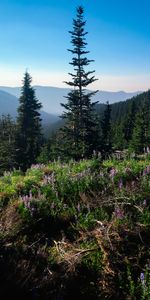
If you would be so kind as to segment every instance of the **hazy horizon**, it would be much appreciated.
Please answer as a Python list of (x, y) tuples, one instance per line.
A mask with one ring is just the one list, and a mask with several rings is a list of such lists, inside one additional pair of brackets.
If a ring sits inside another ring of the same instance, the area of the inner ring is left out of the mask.
[[(145, 91), (149, 89), (150, 87), (144, 83), (144, 77), (143, 80), (143, 85), (140, 85), (144, 88), (139, 88), (140, 84), (134, 84), (132, 89), (132, 86), (130, 86), (135, 80), (133, 77), (133, 81), (128, 77), (106, 77), (102, 76), (102, 79), (97, 80), (95, 83), (88, 87), (89, 90), (95, 90), (111, 92), (121, 92), (121, 91), (129, 93), (140, 91)], [(36, 79), (38, 76), (36, 77), (34, 73), (29, 71), (32, 77), (32, 85), (35, 86), (51, 87), (58, 88), (68, 88), (68, 85), (63, 82), (63, 80), (58, 82), (55, 82), (53, 76), (53, 80), (49, 81), (44, 81)], [(11, 78), (7, 77), (7, 81), (4, 81), (4, 79), (0, 81), (0, 86), (9, 87), (21, 87), (22, 85), (22, 81), (24, 74), (24, 72), (20, 74), (20, 78), (14, 82), (11, 82)], [(124, 85), (116, 86), (115, 85), (116, 82), (118, 85), (118, 81), (119, 79), (122, 84), (124, 81)], [(68, 74), (64, 74), (64, 80), (68, 80), (69, 76), (66, 75)], [(110, 80), (112, 84), (107, 85), (108, 80)], [(137, 81), (137, 82), (141, 82), (141, 78), (139, 77)], [(104, 84), (101, 84), (103, 80)], [(129, 84), (128, 86), (128, 82), (129, 80)], [(0, 73), (1, 75), (1, 70)]]
[[(101, 88), (97, 89), (98, 91), (103, 92), (117, 93), (122, 92), (128, 93), (143, 92), (148, 90), (149, 88), (141, 90), (137, 89), (133, 90), (122, 90), (124, 89), (120, 90), (119, 89), (117, 90), (118, 89), (114, 90), (110, 89), (111, 90), (106, 89), (108, 90), (100, 89)], [(68, 89), (69, 87), (67, 85), (63, 86), (58, 86), (42, 84), (35, 84), (37, 83), (33, 84), (33, 87), (42, 87), (63, 89)], [(22, 85), (21, 84), (19, 85), (14, 85), (2, 84), (4, 85), (0, 85), (0, 89), (2, 87), (8, 88), (6, 87), (10, 88), (8, 87), (13, 88), (21, 88)], [(95, 90), (91, 85), (91, 89), (90, 87), (89, 90)]]

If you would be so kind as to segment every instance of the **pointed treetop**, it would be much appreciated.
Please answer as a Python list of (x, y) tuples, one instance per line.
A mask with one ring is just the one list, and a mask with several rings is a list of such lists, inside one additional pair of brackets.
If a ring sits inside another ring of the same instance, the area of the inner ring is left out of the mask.
[(77, 13), (79, 16), (83, 14), (84, 13), (84, 9), (83, 6), (78, 6), (77, 9)]
[(30, 75), (27, 70), (26, 70), (24, 74), (24, 77), (22, 81), (23, 83), (23, 87), (27, 85), (28, 86), (30, 86), (32, 81), (32, 77)]

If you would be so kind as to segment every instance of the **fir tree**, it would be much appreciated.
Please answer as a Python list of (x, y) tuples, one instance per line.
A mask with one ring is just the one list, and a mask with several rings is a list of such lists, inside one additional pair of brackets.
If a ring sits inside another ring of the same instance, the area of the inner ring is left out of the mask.
[[(145, 99), (145, 100), (141, 108), (137, 114), (136, 116), (135, 125), (133, 132), (132, 139), (130, 145), (131, 150), (138, 154), (143, 153), (144, 153), (145, 150), (150, 147), (150, 121), (149, 123), (150, 117), (150, 107), (148, 99)], [(149, 96), (150, 96), (150, 93), (149, 91)]]
[(117, 122), (112, 124), (112, 136), (113, 144), (113, 148), (117, 150), (123, 150), (125, 147), (125, 141), (123, 133), (123, 122), (121, 121)]
[(17, 167), (19, 167), (23, 170), (26, 170), (31, 164), (35, 163), (35, 162), (40, 150), (41, 136), (41, 123), (40, 114), (39, 110), (40, 110), (42, 106), (40, 102), (36, 98), (34, 89), (31, 86), (32, 79), (27, 71), (23, 80), (23, 85), (20, 100), (20, 105), (18, 109), (17, 128), (16, 142), (16, 155)]
[(15, 166), (15, 143), (16, 125), (15, 123), (9, 115), (6, 116), (2, 116), (0, 119), (0, 174), (1, 176), (4, 171), (12, 170)]
[(136, 110), (135, 102), (133, 101), (132, 100), (131, 105), (129, 109), (129, 113), (128, 113), (126, 118), (125, 119), (123, 126), (123, 132), (124, 138), (126, 142), (126, 146), (128, 147), (132, 137), (135, 124)]
[(85, 37), (87, 33), (84, 28), (86, 22), (83, 20), (83, 16), (84, 10), (80, 5), (77, 9), (77, 17), (73, 21), (73, 31), (69, 31), (72, 37), (71, 41), (74, 49), (69, 50), (73, 55), (72, 61), (70, 63), (74, 69), (74, 73), (68, 73), (72, 78), (72, 80), (66, 83), (73, 88), (68, 94), (67, 98), (68, 100), (67, 104), (60, 104), (67, 110), (63, 113), (62, 118), (66, 120), (65, 127), (61, 130), (63, 131), (64, 145), (65, 154), (72, 157), (76, 159), (80, 159), (82, 157), (88, 156), (92, 153), (96, 146), (96, 130), (97, 122), (95, 110), (95, 103), (91, 103), (91, 98), (96, 92), (87, 93), (86, 88), (87, 86), (92, 83), (96, 80), (94, 75), (91, 75), (96, 71), (85, 71), (85, 67), (89, 65), (93, 60), (86, 59), (85, 55), (90, 52), (85, 49), (87, 44)]
[(102, 145), (101, 147), (103, 155), (107, 155), (112, 152), (112, 143), (111, 126), (111, 105), (110, 107), (109, 102), (106, 103), (106, 108), (104, 112), (104, 116), (101, 122), (102, 134)]

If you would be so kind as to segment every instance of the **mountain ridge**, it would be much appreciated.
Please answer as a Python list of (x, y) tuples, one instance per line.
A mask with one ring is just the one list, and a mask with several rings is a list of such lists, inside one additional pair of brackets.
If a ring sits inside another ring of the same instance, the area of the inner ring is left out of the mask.
[[(0, 115), (7, 115), (9, 114), (12, 118), (16, 118), (17, 116), (17, 111), (19, 104), (19, 99), (13, 95), (9, 93), (2, 90), (0, 90)], [(54, 123), (58, 121), (58, 116), (46, 112), (42, 110), (41, 109), (41, 113), (42, 123), (44, 126), (51, 123)], [(13, 101), (13, 106), (12, 104)]]
[[(61, 107), (60, 103), (66, 103), (67, 99), (65, 98), (70, 90), (69, 88), (63, 88), (48, 86), (34, 85), (36, 86), (32, 86), (35, 88), (37, 98), (39, 99), (43, 106), (43, 110), (48, 113), (50, 113), (54, 115), (58, 115), (62, 113), (63, 112), (63, 108)], [(110, 104), (111, 104), (129, 99), (143, 92), (141, 91), (133, 92), (117, 91), (119, 92), (102, 91), (98, 91), (93, 97), (93, 101), (97, 101), (102, 104), (107, 102), (108, 100)], [(19, 98), (21, 90), (21, 88), (19, 87), (0, 86), (0, 90), (4, 91), (18, 98)]]

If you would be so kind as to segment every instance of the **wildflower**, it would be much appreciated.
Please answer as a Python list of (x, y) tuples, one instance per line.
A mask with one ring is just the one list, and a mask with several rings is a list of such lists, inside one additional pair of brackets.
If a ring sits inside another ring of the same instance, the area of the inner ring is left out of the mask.
[(143, 207), (146, 207), (147, 206), (147, 202), (146, 198), (143, 202)]
[(118, 184), (119, 189), (121, 190), (123, 187), (123, 182), (121, 177)]
[(142, 176), (146, 176), (146, 175), (150, 174), (150, 165), (146, 167), (143, 171)]
[(30, 191), (29, 194), (29, 199), (31, 200), (33, 198), (32, 193), (32, 191)]
[(123, 219), (124, 215), (124, 211), (119, 208), (115, 208), (114, 214), (115, 212), (115, 217), (118, 219)]
[(45, 166), (46, 165), (42, 164), (38, 163), (40, 164), (33, 164), (31, 165), (31, 169), (37, 169), (38, 170), (39, 169), (40, 170), (44, 168)]
[(51, 209), (54, 209), (55, 208), (55, 204), (56, 203), (52, 202), (51, 207)]
[(117, 173), (117, 170), (115, 168), (111, 168), (110, 173), (109, 171), (109, 175), (112, 179)]
[(145, 283), (145, 276), (143, 272), (141, 272), (140, 277), (140, 279), (143, 286)]
[(81, 210), (80, 203), (78, 203), (77, 208), (78, 212), (82, 211)]
[(23, 202), (26, 209), (30, 209), (30, 202), (31, 198), (27, 195), (25, 195), (19, 198), (23, 201)]

